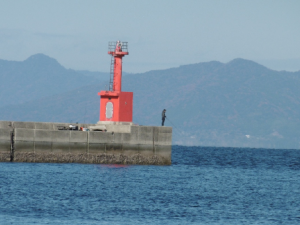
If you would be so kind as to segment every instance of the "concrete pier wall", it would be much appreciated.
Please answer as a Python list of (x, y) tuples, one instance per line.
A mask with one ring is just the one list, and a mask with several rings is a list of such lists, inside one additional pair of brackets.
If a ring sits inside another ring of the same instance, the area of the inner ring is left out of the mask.
[[(48, 123), (26, 122), (20, 122), (0, 121), (0, 161), (11, 161), (11, 154), (14, 162), (67, 162), (90, 163), (109, 163), (132, 164), (146, 164), (167, 165), (171, 164), (171, 153), (172, 127), (133, 126), (121, 127), (121, 129), (109, 128), (113, 130), (121, 130), (121, 133), (96, 131), (92, 132), (65, 130), (58, 130), (58, 126), (70, 126), (66, 123)], [(11, 146), (11, 133), (13, 130), (13, 148)], [(77, 124), (80, 126), (86, 127), (92, 124)]]
[(7, 129), (0, 128), (0, 163), (1, 161), (3, 162), (10, 161), (11, 143), (11, 130), (9, 128)]

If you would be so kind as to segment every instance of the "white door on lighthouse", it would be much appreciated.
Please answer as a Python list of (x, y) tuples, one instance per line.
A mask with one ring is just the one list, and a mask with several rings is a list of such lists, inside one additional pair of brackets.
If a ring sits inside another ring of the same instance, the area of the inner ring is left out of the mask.
[(111, 119), (113, 116), (113, 106), (112, 102), (107, 102), (106, 107), (106, 117), (107, 119)]

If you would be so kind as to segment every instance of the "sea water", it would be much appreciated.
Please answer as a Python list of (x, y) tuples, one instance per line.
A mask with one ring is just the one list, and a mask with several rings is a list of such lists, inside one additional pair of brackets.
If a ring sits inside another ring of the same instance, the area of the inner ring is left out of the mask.
[(172, 166), (114, 165), (76, 164), (26, 163), (0, 163), (0, 224), (300, 224), (300, 150), (293, 150), (258, 149), (172, 146)]

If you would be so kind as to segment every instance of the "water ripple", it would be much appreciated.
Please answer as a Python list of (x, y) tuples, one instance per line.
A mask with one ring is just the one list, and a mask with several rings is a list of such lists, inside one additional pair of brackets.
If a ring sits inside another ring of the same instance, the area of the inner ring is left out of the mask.
[(194, 147), (173, 146), (172, 166), (141, 166), (107, 165), (63, 164), (29, 163), (0, 163), (0, 224), (131, 224), (300, 224), (300, 151), (294, 150), (247, 149), (232, 148)]

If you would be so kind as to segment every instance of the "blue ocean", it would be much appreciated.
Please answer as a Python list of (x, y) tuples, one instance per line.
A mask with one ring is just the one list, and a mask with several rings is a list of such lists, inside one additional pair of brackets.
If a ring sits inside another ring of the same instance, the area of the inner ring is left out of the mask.
[(172, 166), (166, 166), (67, 164), (27, 163), (0, 163), (0, 224), (171, 224), (300, 224), (300, 150), (257, 149), (237, 148), (195, 147), (172, 146)]

